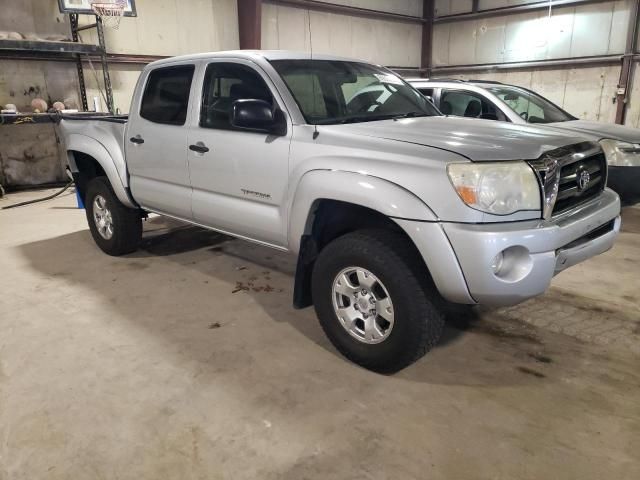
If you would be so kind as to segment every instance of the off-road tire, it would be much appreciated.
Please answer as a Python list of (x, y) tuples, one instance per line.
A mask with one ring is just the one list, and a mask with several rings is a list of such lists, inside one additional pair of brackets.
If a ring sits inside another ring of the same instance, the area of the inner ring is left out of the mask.
[[(438, 342), (444, 327), (444, 300), (440, 297), (418, 252), (408, 239), (400, 233), (388, 230), (361, 230), (339, 237), (324, 248), (315, 262), (312, 279), (312, 292), (315, 309), (323, 330), (338, 351), (355, 363), (373, 371), (381, 373), (394, 373), (411, 364), (426, 354)], [(365, 344), (351, 335), (340, 323), (333, 306), (333, 282), (340, 271), (351, 266), (363, 267), (372, 273), (384, 284), (392, 300), (395, 321), (389, 336), (379, 344)]]
[[(85, 197), (85, 206), (86, 216), (93, 239), (102, 251), (113, 256), (118, 256), (133, 252), (138, 248), (142, 235), (142, 218), (139, 210), (127, 207), (120, 202), (106, 177), (96, 177), (88, 182)], [(108, 240), (99, 233), (94, 217), (94, 201), (97, 195), (101, 195), (105, 200), (111, 215), (113, 227), (113, 235)]]

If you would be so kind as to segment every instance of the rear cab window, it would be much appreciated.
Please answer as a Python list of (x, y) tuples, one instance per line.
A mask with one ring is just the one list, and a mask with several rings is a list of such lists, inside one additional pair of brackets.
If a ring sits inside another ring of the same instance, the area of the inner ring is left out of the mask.
[(148, 76), (140, 107), (140, 117), (155, 123), (180, 126), (185, 124), (187, 116), (191, 85), (195, 69), (195, 65), (180, 65), (154, 69)]

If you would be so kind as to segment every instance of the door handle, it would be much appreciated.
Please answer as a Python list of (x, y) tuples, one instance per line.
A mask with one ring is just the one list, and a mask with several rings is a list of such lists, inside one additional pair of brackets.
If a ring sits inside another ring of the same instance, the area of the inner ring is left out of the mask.
[(189, 145), (189, 149), (192, 151), (199, 153), (205, 153), (209, 151), (209, 148), (205, 146), (206, 145), (202, 142), (198, 142), (195, 144)]
[(130, 142), (137, 144), (142, 144), (144, 143), (144, 139), (139, 135), (129, 138)]

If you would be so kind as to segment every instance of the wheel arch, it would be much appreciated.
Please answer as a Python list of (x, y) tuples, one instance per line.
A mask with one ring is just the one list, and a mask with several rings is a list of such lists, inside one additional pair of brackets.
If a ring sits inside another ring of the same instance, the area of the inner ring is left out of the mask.
[(113, 159), (105, 147), (95, 139), (84, 135), (72, 134), (66, 139), (67, 159), (68, 163), (78, 187), (83, 197), (86, 192), (86, 183), (91, 179), (99, 175), (103, 175), (107, 177), (118, 199), (125, 205), (131, 208), (137, 208), (136, 202), (132, 199), (125, 185)]
[[(296, 308), (305, 308), (313, 303), (311, 296), (311, 275), (317, 254), (331, 241), (342, 235), (359, 229), (372, 228), (393, 230), (405, 236), (415, 248), (415, 243), (403, 228), (394, 219), (399, 218), (426, 221), (437, 221), (436, 216), (426, 204), (411, 192), (396, 184), (380, 178), (353, 172), (318, 170), (307, 173), (299, 182), (290, 207), (289, 242), (292, 251), (298, 254), (298, 258), (295, 278), (293, 303)], [(424, 268), (429, 272), (426, 262)]]
[(290, 199), (289, 214), (288, 243), (291, 251), (298, 253), (302, 236), (311, 232), (318, 207), (322, 202), (331, 201), (363, 207), (392, 219), (397, 218), (424, 221), (438, 221), (437, 217), (427, 204), (414, 194), (400, 185), (378, 177), (355, 172), (331, 170), (312, 170), (303, 175)]

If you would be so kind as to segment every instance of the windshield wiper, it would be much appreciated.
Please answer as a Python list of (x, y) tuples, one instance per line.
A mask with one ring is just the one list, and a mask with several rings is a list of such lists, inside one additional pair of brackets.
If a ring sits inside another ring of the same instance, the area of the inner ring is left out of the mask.
[(396, 115), (390, 115), (364, 115), (347, 117), (340, 119), (338, 119), (336, 123), (344, 124), (347, 123), (354, 123), (372, 121), (376, 121), (392, 119)]
[(412, 111), (414, 112), (410, 112), (402, 114), (395, 115), (391, 118), (397, 119), (402, 118), (410, 118), (421, 117), (432, 116), (424, 112), (418, 112)]
[(372, 115), (357, 115), (340, 118), (326, 120), (318, 123), (319, 124), (343, 124), (386, 120), (402, 118), (410, 118), (424, 116), (431, 116), (424, 112), (417, 112), (410, 112), (398, 114)]

